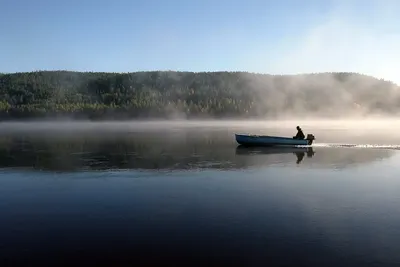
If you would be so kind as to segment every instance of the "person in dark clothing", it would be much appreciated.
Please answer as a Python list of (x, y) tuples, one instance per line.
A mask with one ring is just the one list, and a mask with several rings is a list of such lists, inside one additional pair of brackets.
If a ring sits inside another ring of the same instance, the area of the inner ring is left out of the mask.
[(305, 136), (302, 130), (298, 125), (296, 128), (298, 132), (297, 132), (296, 136), (292, 137), (295, 139), (299, 139), (301, 140), (305, 139)]

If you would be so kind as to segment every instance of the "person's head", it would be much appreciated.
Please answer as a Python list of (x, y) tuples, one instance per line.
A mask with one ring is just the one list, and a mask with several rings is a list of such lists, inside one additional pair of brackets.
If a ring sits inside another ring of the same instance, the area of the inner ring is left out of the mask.
[(300, 130), (300, 127), (298, 126), (295, 128), (298, 130)]

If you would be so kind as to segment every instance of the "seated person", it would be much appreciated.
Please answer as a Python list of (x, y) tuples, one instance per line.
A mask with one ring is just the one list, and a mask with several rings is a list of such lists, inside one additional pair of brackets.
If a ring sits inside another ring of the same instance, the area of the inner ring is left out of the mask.
[(296, 128), (298, 132), (297, 132), (296, 136), (293, 137), (293, 139), (298, 139), (302, 140), (305, 139), (305, 136), (303, 132), (299, 126), (296, 127)]

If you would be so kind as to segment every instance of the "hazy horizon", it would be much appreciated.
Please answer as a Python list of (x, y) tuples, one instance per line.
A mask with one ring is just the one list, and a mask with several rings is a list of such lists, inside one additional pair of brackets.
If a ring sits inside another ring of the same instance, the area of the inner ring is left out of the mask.
[[(4, 126), (30, 126), (26, 129), (42, 128), (39, 126), (50, 126), (55, 129), (59, 126), (63, 125), (72, 126), (80, 126), (87, 127), (99, 125), (108, 126), (114, 126), (109, 130), (119, 130), (115, 126), (138, 127), (139, 126), (144, 128), (149, 127), (157, 128), (174, 127), (213, 127), (217, 128), (236, 127), (261, 128), (272, 127), (276, 127), (294, 129), (298, 124), (302, 127), (321, 128), (355, 129), (363, 131), (367, 129), (374, 129), (376, 130), (400, 128), (400, 118), (369, 118), (365, 117), (360, 119), (348, 118), (350, 119), (327, 119), (321, 118), (307, 119), (301, 118), (297, 119), (293, 118), (289, 119), (203, 119), (151, 119), (129, 120), (122, 121), (114, 120), (95, 121), (89, 120), (77, 120), (73, 119), (67, 120), (44, 119), (30, 120), (20, 120), (0, 121), (0, 132), (9, 129)], [(68, 130), (75, 130), (71, 128)]]
[(400, 56), (396, 51), (400, 43), (399, 20), (396, 11), (400, 6), (396, 1), (373, 1), (369, 2), (334, 0), (320, 2), (311, 0), (300, 3), (290, 0), (275, 3), (252, 0), (245, 3), (223, 0), (216, 3), (207, 0), (184, 3), (177, 1), (150, 3), (139, 1), (118, 1), (100, 0), (94, 4), (74, 0), (67, 3), (50, 1), (33, 2), (22, 0), (9, 2), (4, 8), (0, 22), (5, 25), (4, 42), (0, 43), (0, 57), (4, 59), (0, 65), (0, 72), (5, 73), (23, 72), (39, 70), (63, 70), (109, 72), (129, 72), (153, 70), (196, 71), (243, 71), (252, 73), (287, 74), (326, 72), (355, 72), (399, 83), (397, 72), (400, 66)]

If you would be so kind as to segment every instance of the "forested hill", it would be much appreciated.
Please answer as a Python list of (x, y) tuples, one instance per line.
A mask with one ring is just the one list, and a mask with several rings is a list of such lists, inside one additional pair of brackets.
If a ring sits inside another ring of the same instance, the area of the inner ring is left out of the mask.
[(164, 118), (221, 118), (225, 117), (238, 118), (254, 117), (263, 118), (314, 116), (326, 116), (330, 117), (373, 114), (388, 114), (393, 115), (400, 112), (400, 89), (396, 84), (368, 76), (352, 73), (330, 73), (295, 75), (275, 75), (253, 74), (241, 72), (204, 72), (200, 73), (186, 72), (140, 72), (123, 74), (113, 73), (75, 72), (63, 71), (42, 71), (28, 73), (0, 74), (0, 119), (15, 119), (63, 117), (93, 119)]

